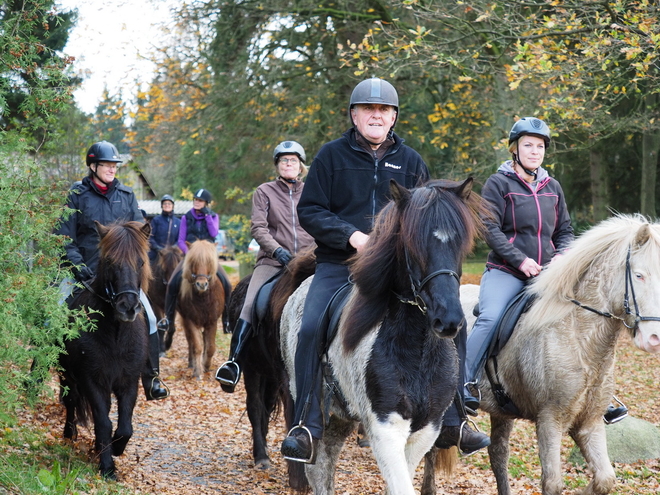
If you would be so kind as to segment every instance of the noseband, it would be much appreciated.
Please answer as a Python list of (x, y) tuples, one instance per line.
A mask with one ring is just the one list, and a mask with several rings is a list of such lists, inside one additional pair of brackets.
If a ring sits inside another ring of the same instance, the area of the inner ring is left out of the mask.
[(438, 275), (449, 275), (455, 278), (460, 286), (460, 277), (455, 271), (447, 269), (436, 270), (428, 275), (420, 281), (414, 277), (411, 267), (408, 252), (409, 251), (405, 250), (406, 265), (408, 277), (410, 281), (413, 298), (409, 299), (395, 293), (398, 299), (401, 303), (413, 305), (419, 308), (423, 315), (426, 315), (428, 307), (421, 294), (421, 291), (425, 284)]
[(83, 280), (82, 284), (85, 288), (97, 297), (105, 302), (109, 304), (114, 308), (116, 308), (117, 299), (120, 295), (127, 294), (132, 294), (136, 295), (139, 300), (140, 295), (138, 286), (138, 291), (131, 289), (115, 292), (113, 285), (110, 281), (106, 282), (105, 289), (106, 297), (99, 294), (92, 288), (89, 282)]
[(198, 278), (202, 278), (206, 279), (207, 283), (208, 281), (209, 283), (210, 277), (209, 275), (201, 274), (195, 274), (191, 273), (191, 278), (190, 283), (192, 284), (196, 283), (196, 282)]
[[(643, 321), (660, 321), (660, 317), (648, 316), (641, 316), (635, 294), (633, 285), (632, 272), (630, 263), (631, 253), (631, 248), (629, 245), (626, 261), (625, 285), (624, 305), (625, 317), (620, 317), (607, 312), (598, 310), (585, 305), (574, 299), (569, 300), (582, 308), (605, 317), (619, 320), (623, 323), (625, 327), (636, 332), (639, 327), (639, 323)], [(625, 318), (628, 316), (633, 316), (630, 306), (630, 301), (631, 297), (635, 309), (634, 318), (634, 323), (630, 326)]]

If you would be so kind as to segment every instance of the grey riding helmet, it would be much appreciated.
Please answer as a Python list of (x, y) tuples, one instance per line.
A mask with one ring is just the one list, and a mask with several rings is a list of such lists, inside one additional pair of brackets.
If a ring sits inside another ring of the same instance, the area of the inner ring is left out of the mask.
[(545, 143), (545, 147), (548, 148), (550, 143), (551, 136), (550, 135), (550, 129), (544, 121), (535, 117), (524, 117), (517, 121), (510, 130), (509, 137), (509, 145), (524, 135), (531, 135), (539, 137), (543, 139)]
[(86, 163), (89, 167), (92, 163), (105, 162), (109, 162), (122, 163), (119, 153), (115, 145), (106, 141), (95, 142), (88, 150), (86, 157)]
[(172, 202), (173, 205), (175, 203), (174, 199), (171, 195), (167, 194), (166, 194), (164, 195), (163, 195), (160, 201), (162, 207), (163, 202), (168, 201)]
[[(382, 79), (374, 77), (363, 81), (357, 84), (352, 93), (350, 99), (348, 113), (352, 124), (354, 124), (351, 114), (352, 107), (359, 104), (379, 104), (393, 106), (396, 111), (398, 120), (399, 104), (398, 93), (392, 84)], [(396, 124), (396, 119), (392, 127)]]
[(277, 161), (281, 155), (289, 154), (293, 154), (297, 155), (304, 164), (306, 160), (306, 155), (304, 150), (302, 146), (297, 142), (293, 141), (284, 141), (279, 144), (276, 147), (273, 154), (274, 164), (277, 165)]

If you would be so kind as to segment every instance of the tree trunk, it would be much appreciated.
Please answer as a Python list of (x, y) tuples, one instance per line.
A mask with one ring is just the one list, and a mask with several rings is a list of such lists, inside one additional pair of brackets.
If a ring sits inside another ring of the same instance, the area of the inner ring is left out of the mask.
[(660, 131), (656, 130), (649, 130), (643, 134), (642, 153), (641, 194), (641, 198), (640, 212), (644, 215), (655, 217), (656, 213), (655, 203), (656, 204), (655, 192), (658, 161), (658, 152), (660, 149)]
[(591, 186), (594, 222), (600, 222), (608, 217), (608, 206), (609, 202), (607, 182), (607, 176), (605, 172), (601, 153), (592, 149), (590, 152), (590, 164)]

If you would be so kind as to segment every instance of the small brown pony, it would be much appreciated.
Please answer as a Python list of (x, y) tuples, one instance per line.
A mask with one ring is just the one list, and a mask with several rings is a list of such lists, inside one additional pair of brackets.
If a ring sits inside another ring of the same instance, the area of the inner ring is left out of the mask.
[(209, 371), (211, 367), (211, 362), (216, 349), (215, 343), (218, 321), (222, 315), (225, 305), (225, 290), (223, 284), (216, 275), (219, 268), (216, 248), (215, 244), (201, 239), (191, 244), (190, 248), (183, 261), (182, 281), (177, 301), (177, 309), (181, 317), (189, 350), (189, 364), (193, 369), (193, 377), (200, 379), (203, 373)]
[[(165, 316), (165, 298), (169, 279), (183, 258), (183, 254), (177, 245), (172, 245), (158, 251), (155, 261), (151, 264), (153, 279), (149, 287), (148, 295), (158, 322)], [(160, 346), (162, 356), (165, 351), (165, 343), (161, 337)]]

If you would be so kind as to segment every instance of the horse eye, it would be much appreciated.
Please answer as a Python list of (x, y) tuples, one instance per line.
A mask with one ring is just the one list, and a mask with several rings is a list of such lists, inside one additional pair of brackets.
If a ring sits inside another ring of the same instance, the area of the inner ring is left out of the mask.
[(635, 275), (636, 279), (639, 281), (644, 281), (645, 279), (644, 275), (641, 273), (636, 272)]

